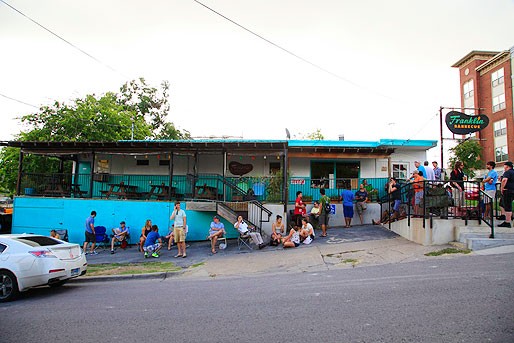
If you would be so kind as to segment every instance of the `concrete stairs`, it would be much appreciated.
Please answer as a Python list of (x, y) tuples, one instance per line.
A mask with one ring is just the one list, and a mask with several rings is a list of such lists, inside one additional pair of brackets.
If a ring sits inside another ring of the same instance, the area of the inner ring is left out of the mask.
[(458, 237), (458, 242), (451, 242), (452, 245), (462, 248), (467, 248), (471, 250), (478, 250), (509, 245), (514, 245), (514, 228), (502, 228), (494, 226), (494, 238), (489, 238), (491, 233), (490, 227), (484, 224), (481, 225), (469, 223), (471, 225), (458, 227), (456, 229), (456, 237)]

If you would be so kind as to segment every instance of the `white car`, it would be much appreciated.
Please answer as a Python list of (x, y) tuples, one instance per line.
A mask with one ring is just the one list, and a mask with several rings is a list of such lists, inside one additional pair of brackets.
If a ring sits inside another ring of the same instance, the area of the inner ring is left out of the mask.
[(84, 275), (87, 269), (87, 260), (79, 245), (44, 236), (31, 234), (15, 234), (10, 235), (0, 235), (0, 302), (12, 300), (21, 292), (33, 287), (48, 285), (52, 287), (61, 286), (69, 279)]

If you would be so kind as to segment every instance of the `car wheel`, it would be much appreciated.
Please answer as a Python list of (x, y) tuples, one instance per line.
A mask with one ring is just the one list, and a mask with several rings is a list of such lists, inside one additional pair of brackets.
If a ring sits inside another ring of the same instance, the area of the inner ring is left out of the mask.
[(0, 273), (0, 302), (4, 302), (14, 300), (17, 296), (19, 292), (18, 290), (18, 286), (16, 277), (10, 272), (3, 269)]
[(53, 288), (61, 287), (63, 285), (68, 281), (66, 280), (60, 280), (60, 281), (53, 283), (49, 284), (50, 287)]

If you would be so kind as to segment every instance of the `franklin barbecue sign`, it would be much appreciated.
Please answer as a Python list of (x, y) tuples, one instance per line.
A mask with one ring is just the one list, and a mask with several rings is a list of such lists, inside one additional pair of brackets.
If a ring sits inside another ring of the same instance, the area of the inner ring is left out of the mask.
[(489, 122), (489, 118), (484, 115), (478, 115), (470, 116), (460, 112), (454, 111), (450, 111), (446, 116), (445, 120), (447, 126), (451, 132), (455, 134), (464, 135), (468, 134), (482, 130), (488, 126)]

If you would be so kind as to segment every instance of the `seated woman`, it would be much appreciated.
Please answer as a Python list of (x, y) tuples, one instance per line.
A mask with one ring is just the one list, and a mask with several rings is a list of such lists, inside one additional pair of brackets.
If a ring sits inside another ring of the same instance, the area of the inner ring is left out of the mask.
[(145, 223), (145, 225), (142, 229), (142, 232), (140, 238), (139, 247), (139, 251), (142, 252), (143, 252), (143, 247), (146, 240), (147, 236), (152, 230), (152, 221), (149, 219), (147, 219)]
[(237, 219), (237, 221), (234, 225), (234, 229), (235, 227), (241, 235), (245, 235), (248, 234), (251, 238), (254, 243), (254, 244), (258, 245), (259, 249), (261, 249), (266, 246), (265, 245), (262, 238), (261, 234), (259, 232), (255, 232), (253, 227), (249, 227), (249, 225), (244, 221), (242, 216), (240, 214)]
[(171, 250), (171, 246), (173, 245), (174, 237), (174, 229), (172, 226), (169, 230), (168, 234), (165, 236), (164, 237), (164, 241), (168, 243), (168, 250)]
[(207, 237), (211, 242), (211, 251), (213, 254), (217, 253), (216, 249), (215, 249), (218, 238), (223, 237), (225, 233), (224, 224), (220, 222), (220, 218), (218, 216), (214, 216), (213, 218), (213, 222), (211, 222), (209, 231), (209, 235)]
[(320, 212), (319, 201), (315, 201), (313, 204), (313, 207), (309, 213), (310, 221), (315, 229), (319, 227), (319, 218)]
[(303, 218), (302, 221), (302, 226), (299, 233), (300, 235), (300, 241), (305, 242), (306, 237), (310, 237), (310, 240), (307, 240), (308, 243), (304, 243), (308, 245), (315, 237), (313, 226), (309, 223), (307, 218)]
[(276, 216), (276, 220), (272, 225), (272, 232), (271, 236), (270, 245), (274, 246), (278, 246), (281, 242), (281, 240), (282, 236), (285, 231), (284, 225), (282, 221), (282, 216), (278, 215)]
[(300, 237), (299, 232), (294, 229), (291, 229), (289, 235), (285, 237), (282, 239), (283, 247), (286, 248), (291, 248), (298, 247), (300, 244)]
[(60, 235), (55, 231), (57, 230), (51, 230), (50, 232), (50, 236), (53, 238), (59, 239), (59, 240), (61, 239)]

